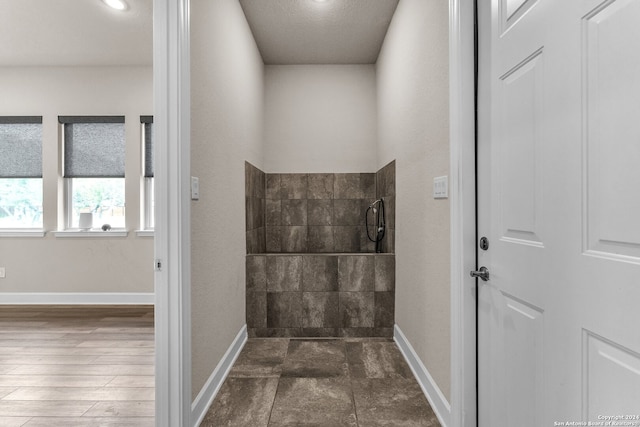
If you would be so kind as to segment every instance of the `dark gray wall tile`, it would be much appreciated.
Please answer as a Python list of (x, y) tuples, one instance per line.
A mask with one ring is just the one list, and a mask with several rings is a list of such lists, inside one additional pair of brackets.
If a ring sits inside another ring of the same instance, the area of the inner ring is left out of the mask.
[(302, 282), (302, 256), (266, 256), (266, 289), (269, 291), (300, 291)]
[[(376, 175), (372, 174), (348, 173), (346, 174), (335, 174), (334, 179), (334, 199), (359, 199), (375, 197), (375, 181), (373, 177), (369, 178), (364, 178), (364, 182), (361, 182), (362, 175)], [(371, 189), (367, 188), (365, 194), (365, 187), (369, 186), (373, 187), (373, 193), (370, 193)], [(373, 183), (368, 182), (373, 180)]]
[(265, 253), (266, 251), (266, 229), (265, 227), (261, 227), (255, 230), (257, 242), (258, 242), (258, 251), (255, 253)]
[(334, 190), (334, 174), (308, 174), (308, 188), (307, 199), (332, 199)]
[(307, 199), (287, 199), (281, 201), (282, 217), (282, 225), (287, 226), (302, 226), (307, 225)]
[(248, 328), (248, 334), (249, 338), (281, 338), (302, 337), (304, 336), (301, 328)]
[(375, 314), (374, 323), (375, 327), (384, 328), (391, 328), (394, 326), (395, 312), (395, 297), (394, 292), (375, 292), (374, 298), (375, 300)]
[(320, 256), (306, 255), (302, 256), (303, 262), (302, 291), (338, 291), (338, 256)]
[(264, 253), (265, 249), (264, 228), (256, 228), (258, 229), (249, 230), (245, 233), (246, 237), (246, 246), (247, 254)]
[(333, 227), (329, 226), (308, 226), (308, 253), (330, 253), (335, 251), (335, 247), (333, 231)]
[(266, 199), (265, 214), (265, 222), (266, 226), (278, 226), (282, 225), (281, 212), (281, 200)]
[(342, 327), (347, 328), (374, 327), (374, 292), (339, 292), (339, 306), (341, 322)]
[(283, 226), (281, 229), (282, 238), (281, 243), (281, 251), (288, 253), (303, 253), (307, 252), (307, 226)]
[(247, 197), (264, 198), (264, 194), (265, 174), (259, 169), (247, 162), (245, 162), (245, 194)]
[(387, 229), (385, 235), (384, 239), (382, 241), (382, 252), (385, 253), (391, 253), (391, 254), (395, 252), (394, 249), (395, 245), (394, 244), (395, 230), (391, 229)]
[(303, 306), (302, 317), (302, 328), (336, 328), (340, 326), (339, 305), (339, 296), (337, 292), (303, 292), (302, 299)]
[[(395, 196), (383, 197), (384, 207), (384, 216), (386, 228), (389, 229), (395, 228)], [(371, 223), (373, 218), (371, 215), (369, 221)]]
[(251, 255), (246, 257), (246, 287), (247, 291), (266, 291), (266, 257), (264, 256)]
[(307, 199), (307, 188), (308, 186), (306, 174), (281, 174), (281, 199)]
[(340, 328), (302, 328), (302, 336), (307, 337), (340, 337)]
[(361, 233), (361, 227), (355, 226), (333, 226), (335, 250), (337, 252), (353, 253), (360, 251)]
[(262, 328), (266, 327), (267, 311), (266, 292), (262, 291), (246, 291), (246, 319), (248, 328)]
[(325, 226), (332, 225), (333, 211), (333, 200), (324, 199), (314, 200), (307, 200), (307, 224), (311, 226)]
[(340, 332), (342, 337), (350, 338), (354, 337), (361, 338), (366, 338), (377, 337), (376, 332), (377, 334), (376, 328), (370, 327), (351, 327), (349, 328), (341, 328)]
[(359, 189), (359, 174), (335, 174), (334, 179), (334, 198), (345, 199), (353, 198), (357, 198), (360, 196)]
[(265, 197), (268, 199), (282, 199), (281, 184), (281, 178), (280, 174), (266, 174), (266, 180)]
[(281, 241), (282, 243), (282, 234), (281, 227), (273, 226), (271, 227), (266, 227), (265, 233), (266, 235), (266, 253), (280, 253), (282, 250)]
[(364, 226), (366, 207), (364, 199), (335, 199), (333, 205), (333, 225), (355, 225)]
[(301, 324), (302, 306), (302, 292), (267, 292), (267, 328), (299, 328)]
[(395, 255), (375, 255), (375, 291), (395, 291)]
[[(365, 253), (371, 253), (375, 252), (375, 242), (372, 242), (368, 237), (366, 233), (366, 229), (363, 225), (363, 227), (359, 227), (360, 243), (360, 247), (358, 252)], [(370, 234), (373, 239), (374, 237), (373, 229)]]
[(370, 255), (343, 255), (338, 257), (338, 276), (339, 290), (343, 292), (351, 292), (374, 291), (375, 287), (374, 274), (374, 256)]
[(376, 193), (378, 198), (383, 197), (395, 196), (395, 176), (396, 164), (395, 160), (394, 160), (382, 168), (376, 173), (377, 184)]
[(250, 230), (264, 226), (264, 210), (263, 199), (252, 197), (245, 197), (246, 219), (246, 224), (247, 230)]

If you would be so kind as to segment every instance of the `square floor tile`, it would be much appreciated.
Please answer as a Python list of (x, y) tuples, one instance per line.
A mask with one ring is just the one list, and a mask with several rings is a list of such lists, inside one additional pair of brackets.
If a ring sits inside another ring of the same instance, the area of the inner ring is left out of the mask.
[(280, 375), (282, 366), (286, 355), (289, 341), (288, 339), (250, 339), (246, 343), (234, 365), (228, 377), (277, 377)]
[(353, 427), (357, 426), (354, 402), (349, 378), (343, 377), (335, 378), (281, 378), (279, 384), (269, 423), (269, 427), (294, 426), (311, 426), (334, 427), (346, 426)]
[(199, 427), (218, 427), (222, 426), (237, 427), (264, 427), (268, 425), (271, 408), (278, 385), (278, 378), (227, 378), (206, 415)]
[(348, 376), (348, 369), (345, 351), (344, 342), (340, 340), (327, 340), (318, 339), (314, 340), (291, 340), (282, 370), (282, 377), (303, 377), (308, 378)]
[(361, 341), (359, 342), (346, 342), (347, 359), (349, 364), (350, 373), (353, 378), (414, 378), (408, 365), (394, 342), (374, 341)]
[(354, 397), (359, 425), (368, 427), (385, 426), (431, 427), (441, 426), (418, 384), (414, 379), (394, 378), (385, 378), (383, 379), (352, 379)]

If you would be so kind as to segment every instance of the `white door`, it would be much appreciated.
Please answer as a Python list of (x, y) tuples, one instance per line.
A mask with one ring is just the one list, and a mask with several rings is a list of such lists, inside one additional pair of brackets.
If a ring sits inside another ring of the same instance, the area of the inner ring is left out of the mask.
[(640, 393), (640, 0), (480, 0), (480, 89), (478, 162), (479, 235), (488, 237), (489, 249), (479, 251), (479, 264), (489, 268), (490, 281), (479, 281), (478, 333), (479, 383), (479, 427), (522, 426), (555, 426), (570, 422), (606, 422), (609, 416), (628, 416), (627, 425), (640, 426)]

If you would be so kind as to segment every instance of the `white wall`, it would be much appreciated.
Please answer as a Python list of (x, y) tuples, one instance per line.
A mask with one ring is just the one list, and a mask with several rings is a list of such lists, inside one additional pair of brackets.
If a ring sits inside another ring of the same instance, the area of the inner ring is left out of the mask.
[(265, 172), (273, 173), (372, 172), (377, 171), (376, 134), (376, 85), (374, 65), (274, 65), (265, 67)]
[(449, 201), (432, 199), (433, 177), (449, 174), (448, 92), (448, 0), (400, 0), (377, 63), (378, 115), (378, 165), (382, 166), (395, 158), (396, 163), (396, 322), (408, 339), (443, 393), (448, 399), (450, 394), (450, 278)]
[(192, 396), (197, 395), (245, 322), (245, 203), (244, 164), (246, 160), (263, 170), (263, 150), (264, 66), (238, 0), (192, 0), (191, 5), (191, 174), (200, 178), (200, 200), (192, 203), (192, 281), (191, 296), (192, 318)]
[[(63, 228), (63, 219), (57, 212), (61, 195), (59, 159), (58, 115), (125, 115), (127, 148), (126, 173), (126, 199), (127, 229), (134, 230), (140, 228), (140, 166), (141, 160), (140, 115), (153, 115), (152, 67), (126, 67), (50, 68), (31, 67), (27, 68), (0, 68), (0, 115), (43, 115), (43, 214), (44, 228), (49, 231)], [(153, 238), (136, 237), (132, 231), (127, 238), (65, 239), (54, 237), (50, 232), (43, 238), (0, 238), (0, 266), (6, 267), (6, 279), (0, 279), (0, 292), (35, 293), (69, 292), (80, 293), (110, 292), (153, 293)]]

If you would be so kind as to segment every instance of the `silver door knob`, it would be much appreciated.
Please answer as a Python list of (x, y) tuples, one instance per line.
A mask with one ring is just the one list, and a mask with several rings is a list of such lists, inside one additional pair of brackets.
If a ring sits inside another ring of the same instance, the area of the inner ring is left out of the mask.
[(484, 281), (488, 281), (490, 276), (489, 270), (485, 267), (483, 266), (477, 271), (471, 271), (470, 273), (471, 277), (476, 277), (481, 279)]

